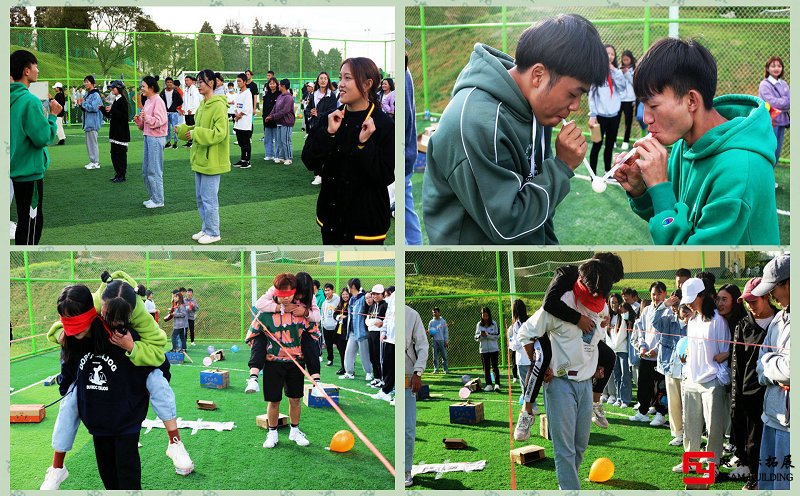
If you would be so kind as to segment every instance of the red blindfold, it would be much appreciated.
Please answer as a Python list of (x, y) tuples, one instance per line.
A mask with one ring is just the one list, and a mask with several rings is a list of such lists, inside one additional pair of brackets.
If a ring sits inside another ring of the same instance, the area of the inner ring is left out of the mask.
[(273, 293), (276, 297), (284, 298), (289, 297), (294, 297), (296, 290), (294, 289), (287, 289), (285, 290), (275, 289)]
[(98, 315), (94, 307), (78, 316), (69, 317), (61, 316), (60, 319), (63, 325), (64, 331), (67, 336), (73, 336), (79, 334), (87, 329)]

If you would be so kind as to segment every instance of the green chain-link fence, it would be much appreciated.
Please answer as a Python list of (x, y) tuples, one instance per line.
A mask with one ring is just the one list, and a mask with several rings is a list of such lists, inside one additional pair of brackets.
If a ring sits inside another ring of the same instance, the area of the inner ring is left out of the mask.
[[(68, 101), (69, 123), (77, 123), (80, 116), (71, 88), (81, 89), (85, 75), (93, 75), (101, 88), (115, 79), (121, 79), (128, 88), (137, 88), (140, 77), (150, 74), (175, 77), (184, 72), (195, 74), (201, 69), (210, 68), (216, 71), (238, 73), (250, 68), (254, 74), (253, 79), (261, 89), (266, 82), (266, 71), (272, 69), (278, 79), (289, 78), (293, 88), (299, 88), (302, 82), (314, 81), (321, 70), (328, 72), (334, 80), (338, 79), (339, 65), (346, 57), (363, 56), (368, 50), (384, 55), (372, 58), (384, 74), (391, 75), (394, 71), (394, 40), (364, 40), (305, 37), (156, 32), (127, 32), (62, 28), (44, 28), (10, 27), (10, 50), (25, 49), (33, 51), (39, 62), (39, 80), (63, 83)], [(331, 49), (315, 51), (311, 45), (316, 42), (322, 42)], [(299, 99), (300, 90), (294, 94)]]
[[(534, 6), (530, 7), (445, 7), (406, 8), (406, 35), (413, 44), (408, 49), (409, 67), (415, 79), (416, 109), (425, 117), (438, 117), (447, 105), (456, 78), (469, 59), (474, 43), (481, 42), (513, 55), (521, 32), (537, 20), (561, 13), (574, 13), (586, 17), (596, 26), (604, 43), (610, 43), (615, 47), (619, 58), (623, 50), (631, 50), (637, 59), (657, 40), (669, 36), (699, 39), (717, 59), (718, 71), (717, 95), (739, 93), (758, 95), (758, 84), (763, 80), (765, 63), (773, 55), (781, 56), (785, 64), (784, 78), (789, 81), (790, 70), (789, 49), (790, 31), (788, 7), (727, 7), (683, 7), (671, 9), (667, 7), (571, 7), (567, 8)], [(584, 97), (580, 110), (571, 116), (584, 129), (588, 129), (588, 102)], [(790, 143), (787, 135), (784, 143), (781, 162), (789, 162)], [(633, 136), (641, 131), (637, 123), (633, 123)]]
[[(487, 307), (500, 328), (501, 364), (506, 363), (507, 329), (511, 324), (511, 310), (514, 299), (522, 299), (530, 315), (540, 308), (548, 285), (557, 267), (570, 264), (577, 265), (593, 256), (593, 252), (542, 252), (477, 252), (439, 251), (434, 252), (407, 252), (406, 257), (406, 303), (420, 313), (427, 330), (434, 306), (440, 308), (442, 317), (448, 322), (449, 332), (448, 362), (451, 369), (481, 367), (481, 362), (477, 344), (474, 338), (482, 307)], [(760, 275), (763, 267), (773, 256), (763, 252), (715, 252), (619, 252), (625, 269), (625, 278), (613, 287), (612, 292), (620, 293), (626, 286), (635, 289), (643, 300), (649, 300), (649, 285), (655, 281), (664, 281), (670, 293), (675, 287), (675, 271), (680, 268), (687, 268), (694, 274), (700, 271), (708, 271), (716, 276), (716, 287), (732, 282), (742, 289), (748, 278)], [(433, 369), (433, 351), (429, 354), (428, 369)]]
[[(99, 286), (101, 272), (122, 270), (154, 292), (154, 301), (161, 314), (165, 315), (169, 308), (172, 290), (181, 287), (192, 288), (199, 308), (196, 318), (196, 335), (198, 340), (233, 341), (242, 339), (252, 319), (251, 304), (269, 288), (275, 275), (284, 272), (307, 272), (322, 284), (331, 283), (339, 293), (350, 278), (357, 277), (368, 291), (376, 283), (394, 285), (394, 254), (390, 252), (282, 251), (269, 252), (221, 251), (112, 252), (90, 251), (66, 252), (29, 252), (15, 251), (10, 254), (10, 288), (11, 358), (18, 358), (50, 350), (54, 346), (46, 340), (46, 332), (57, 318), (56, 301), (62, 289), (69, 284), (86, 284), (93, 292)], [(161, 325), (169, 335), (172, 330), (172, 324), (161, 321)]]

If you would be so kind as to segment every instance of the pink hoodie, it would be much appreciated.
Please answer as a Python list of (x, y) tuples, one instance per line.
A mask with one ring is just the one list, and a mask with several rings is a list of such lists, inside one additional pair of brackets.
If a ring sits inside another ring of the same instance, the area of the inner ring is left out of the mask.
[(142, 119), (137, 123), (137, 127), (142, 130), (145, 136), (164, 137), (167, 135), (167, 128), (168, 124), (166, 106), (163, 99), (157, 94), (146, 100), (143, 108), (141, 114)]

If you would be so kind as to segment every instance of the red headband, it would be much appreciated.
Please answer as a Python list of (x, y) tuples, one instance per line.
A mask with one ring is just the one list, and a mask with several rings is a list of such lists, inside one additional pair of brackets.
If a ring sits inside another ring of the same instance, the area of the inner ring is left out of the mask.
[(89, 310), (76, 316), (70, 317), (61, 316), (60, 318), (65, 332), (67, 336), (73, 336), (79, 334), (87, 329), (93, 321), (98, 315), (94, 307)]
[(275, 297), (292, 297), (295, 295), (296, 291), (297, 290), (293, 289), (281, 290), (276, 288), (273, 293)]
[(605, 303), (605, 299), (601, 296), (596, 296), (590, 293), (590, 292), (584, 283), (578, 278), (573, 288), (575, 294), (578, 301), (591, 311), (597, 313), (601, 312), (603, 310)]

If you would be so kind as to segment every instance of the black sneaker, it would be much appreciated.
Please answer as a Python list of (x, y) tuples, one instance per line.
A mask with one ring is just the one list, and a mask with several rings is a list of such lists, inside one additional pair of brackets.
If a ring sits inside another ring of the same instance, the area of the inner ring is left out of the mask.
[(192, 142), (190, 141), (183, 145), (184, 148), (191, 148), (192, 144)]
[(109, 180), (113, 182), (117, 182), (116, 181), (118, 177), (119, 176), (115, 176), (109, 179)]
[(172, 148), (175, 149), (177, 148), (177, 142), (175, 142), (172, 144)]
[(243, 169), (247, 169), (251, 168), (251, 165), (249, 161), (243, 161), (242, 161), (240, 166), (239, 164), (239, 168)]
[(231, 163), (232, 167), (237, 167), (237, 168), (242, 166), (243, 162), (244, 161), (240, 160), (236, 162), (232, 164)]
[(118, 183), (125, 182), (126, 180), (126, 178), (124, 177), (119, 177), (114, 180), (113, 181), (113, 182)]
[(335, 374), (337, 375), (341, 375), (345, 373), (345, 369), (344, 368), (340, 368)]
[(62, 139), (58, 141), (57, 146), (60, 146), (65, 145), (65, 141), (66, 140)]

